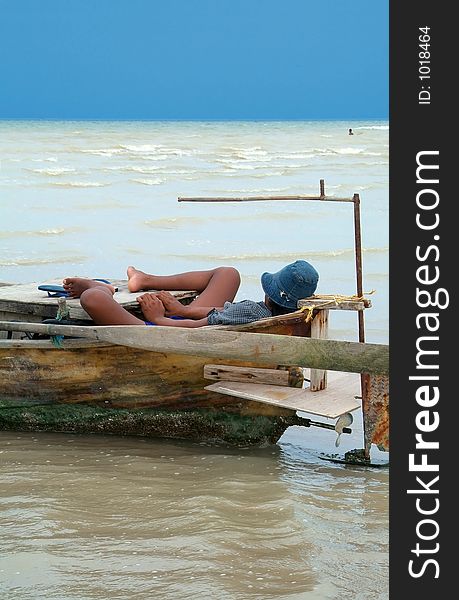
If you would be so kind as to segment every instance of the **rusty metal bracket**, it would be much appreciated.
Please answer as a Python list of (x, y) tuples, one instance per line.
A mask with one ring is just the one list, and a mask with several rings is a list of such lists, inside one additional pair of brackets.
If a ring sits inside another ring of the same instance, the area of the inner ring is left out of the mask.
[(369, 458), (371, 444), (375, 444), (380, 451), (389, 451), (389, 377), (385, 375), (376, 375), (362, 374), (363, 394), (363, 412), (365, 453)]

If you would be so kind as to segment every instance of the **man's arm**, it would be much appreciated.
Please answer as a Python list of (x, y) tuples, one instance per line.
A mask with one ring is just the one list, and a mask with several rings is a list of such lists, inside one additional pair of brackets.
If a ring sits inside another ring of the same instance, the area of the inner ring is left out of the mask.
[(164, 291), (156, 292), (156, 295), (161, 301), (168, 315), (181, 316), (187, 319), (204, 319), (212, 309), (222, 310), (224, 307), (218, 307), (210, 306), (212, 307), (196, 306), (194, 302), (188, 305), (184, 305), (175, 298), (170, 292)]
[[(210, 309), (207, 310), (204, 318), (196, 319), (187, 319), (177, 320), (169, 318), (165, 316), (165, 308), (160, 298), (156, 294), (146, 293), (137, 298), (137, 299), (145, 319), (158, 325), (178, 327), (185, 327), (194, 328), (204, 326), (208, 324), (207, 313)], [(202, 310), (205, 311), (204, 307)]]
[(180, 327), (195, 328), (204, 326), (208, 325), (207, 317), (198, 320), (194, 319), (184, 319), (178, 320), (169, 318), (164, 316), (165, 317), (156, 317), (154, 321), (156, 325), (165, 326)]

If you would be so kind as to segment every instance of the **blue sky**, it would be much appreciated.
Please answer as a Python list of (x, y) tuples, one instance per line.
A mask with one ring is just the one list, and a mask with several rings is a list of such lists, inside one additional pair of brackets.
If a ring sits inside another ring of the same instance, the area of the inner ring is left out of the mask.
[(38, 118), (43, 119), (193, 119), (202, 120), (364, 119), (386, 119), (388, 115), (388, 0), (0, 0), (0, 119)]

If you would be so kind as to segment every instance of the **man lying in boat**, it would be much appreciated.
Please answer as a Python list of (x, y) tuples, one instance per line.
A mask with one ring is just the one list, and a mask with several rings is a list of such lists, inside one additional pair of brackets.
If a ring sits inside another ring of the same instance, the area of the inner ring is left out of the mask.
[[(219, 267), (211, 270), (190, 272), (165, 276), (148, 274), (132, 267), (128, 268), (128, 289), (132, 292), (150, 289), (162, 291), (141, 294), (137, 299), (145, 320), (140, 319), (130, 313), (114, 300), (115, 287), (95, 280), (80, 278), (66, 278), (63, 282), (64, 288), (72, 298), (80, 298), (80, 304), (97, 325), (156, 325), (182, 327), (197, 327), (222, 324), (229, 325), (243, 324), (280, 314), (295, 312), (299, 299), (311, 296), (315, 292), (319, 276), (314, 267), (304, 260), (298, 260), (273, 273), (264, 272), (261, 278), (261, 285), (265, 295), (264, 301), (258, 302), (247, 300), (233, 302), (240, 285), (240, 274), (234, 267)], [(188, 305), (181, 304), (168, 290), (198, 290), (198, 296)]]

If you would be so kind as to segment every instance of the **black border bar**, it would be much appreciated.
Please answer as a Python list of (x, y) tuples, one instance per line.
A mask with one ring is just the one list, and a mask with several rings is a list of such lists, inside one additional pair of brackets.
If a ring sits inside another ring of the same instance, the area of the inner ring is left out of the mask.
[(454, 315), (455, 295), (453, 289), (459, 268), (453, 263), (459, 255), (459, 229), (456, 225), (454, 206), (458, 193), (451, 188), (456, 153), (448, 148), (448, 140), (454, 143), (459, 131), (452, 112), (457, 66), (456, 33), (452, 14), (448, 14), (448, 2), (435, 1), (402, 2), (393, 0), (390, 4), (390, 402), (390, 596), (394, 599), (414, 597), (418, 600), (452, 597), (456, 594), (453, 573), (459, 503), (453, 490), (458, 477), (456, 441), (459, 427), (458, 392), (454, 383), (455, 372), (459, 372), (455, 334), (459, 330)]

